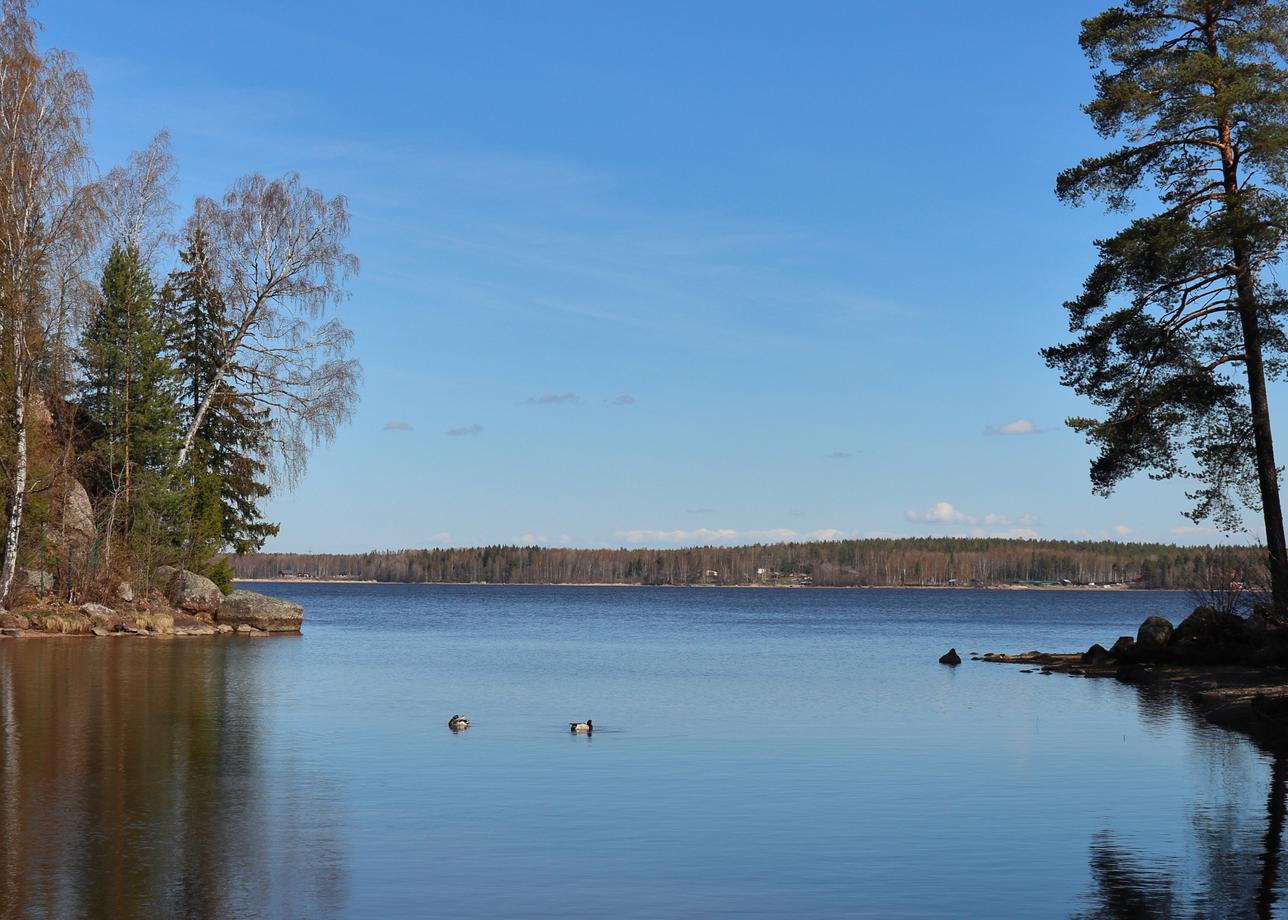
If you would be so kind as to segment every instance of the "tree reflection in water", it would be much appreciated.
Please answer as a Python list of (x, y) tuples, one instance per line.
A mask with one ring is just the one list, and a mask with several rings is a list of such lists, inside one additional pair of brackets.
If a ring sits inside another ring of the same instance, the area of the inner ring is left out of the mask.
[(266, 651), (265, 640), (54, 639), (0, 643), (0, 886), (0, 916), (137, 918), (171, 916), (202, 919), (261, 915), (323, 917), (339, 913), (346, 898), (337, 813), (324, 776), (279, 774), (262, 724), (256, 658)]
[[(1165, 920), (1169, 918), (1255, 918), (1263, 920), (1273, 917), (1282, 893), (1279, 876), (1288, 793), (1288, 751), (1269, 748), (1270, 778), (1266, 801), (1264, 832), (1252, 832), (1241, 826), (1237, 808), (1198, 809), (1193, 822), (1200, 859), (1200, 878), (1189, 880), (1178, 864), (1154, 865), (1149, 854), (1121, 845), (1109, 829), (1094, 835), (1090, 845), (1090, 866), (1094, 884), (1088, 900), (1094, 905), (1090, 911), (1073, 915), (1088, 920)], [(1164, 688), (1139, 686), (1141, 712), (1162, 719), (1162, 708), (1180, 706), (1201, 723), (1200, 734), (1222, 732), (1206, 724), (1192, 705)]]

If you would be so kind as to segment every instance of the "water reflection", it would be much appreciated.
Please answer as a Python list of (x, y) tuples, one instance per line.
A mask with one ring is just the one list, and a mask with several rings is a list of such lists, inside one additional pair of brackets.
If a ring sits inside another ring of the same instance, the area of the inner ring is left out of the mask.
[[(264, 653), (251, 641), (44, 640), (0, 645), (0, 840), (0, 917), (221, 918), (258, 915), (322, 917), (338, 914), (345, 900), (345, 878), (335, 802), (322, 777), (274, 776), (285, 768), (270, 757), (252, 657)], [(275, 779), (291, 790), (291, 799), (275, 795)]]
[[(1265, 748), (1269, 775), (1262, 828), (1250, 828), (1242, 821), (1239, 808), (1231, 803), (1194, 807), (1193, 825), (1196, 877), (1190, 877), (1178, 862), (1161, 861), (1144, 847), (1131, 847), (1108, 829), (1092, 836), (1089, 862), (1094, 885), (1087, 899), (1093, 906), (1090, 911), (1072, 916), (1089, 920), (1147, 920), (1154, 918), (1273, 918), (1282, 896), (1280, 876), (1285, 818), (1288, 813), (1288, 750)], [(1234, 745), (1234, 737), (1206, 723), (1193, 705), (1166, 688), (1139, 686), (1141, 716), (1161, 722), (1179, 707), (1193, 724), (1196, 742), (1206, 748)]]

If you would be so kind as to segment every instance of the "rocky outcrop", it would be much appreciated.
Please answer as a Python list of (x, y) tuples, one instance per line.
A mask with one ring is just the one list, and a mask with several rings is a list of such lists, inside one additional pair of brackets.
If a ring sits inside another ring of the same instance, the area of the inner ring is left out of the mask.
[(216, 617), (218, 623), (238, 628), (245, 626), (270, 632), (299, 632), (303, 617), (303, 607), (292, 602), (245, 590), (235, 590), (222, 599)]
[(1108, 661), (1110, 657), (1110, 652), (1097, 642), (1081, 655), (1081, 662), (1085, 664), (1099, 664)]
[(82, 551), (91, 544), (97, 535), (93, 506), (85, 487), (74, 478), (64, 477), (60, 491), (55, 494), (52, 503), (52, 521), (44, 533), (46, 539), (56, 548), (61, 547), (65, 542), (70, 549)]
[(1179, 661), (1210, 664), (1229, 663), (1246, 660), (1253, 653), (1253, 642), (1245, 620), (1234, 613), (1218, 611), (1208, 607), (1198, 607), (1175, 628), (1169, 644), (1169, 657)]
[(939, 658), (939, 663), (952, 666), (960, 665), (962, 660), (954, 648), (950, 648), (944, 655)]
[(218, 611), (223, 600), (223, 594), (215, 583), (208, 578), (186, 570), (178, 570), (169, 580), (163, 591), (172, 606), (185, 612), (213, 614)]
[(123, 602), (130, 603), (135, 600), (135, 593), (131, 584), (127, 582), (123, 582), (118, 584), (114, 592), (116, 597)]

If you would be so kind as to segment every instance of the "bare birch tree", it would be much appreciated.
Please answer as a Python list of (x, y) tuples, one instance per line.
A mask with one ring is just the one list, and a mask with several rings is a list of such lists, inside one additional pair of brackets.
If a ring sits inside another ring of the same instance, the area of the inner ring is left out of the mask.
[(51, 314), (59, 308), (57, 292), (50, 291), (50, 268), (66, 254), (59, 246), (83, 233), (77, 224), (87, 213), (83, 203), (88, 165), (85, 137), (91, 96), (88, 80), (69, 54), (54, 49), (41, 55), (35, 44), (36, 25), (28, 14), (26, 0), (2, 0), (0, 20), (0, 352), (3, 356), (4, 400), (12, 437), (9, 511), (0, 570), (0, 599), (7, 598), (14, 581), (28, 485), (26, 410), (39, 361), (44, 358), (45, 332), (51, 325)]
[(351, 418), (361, 372), (358, 362), (348, 357), (353, 335), (342, 323), (326, 315), (329, 308), (347, 298), (344, 282), (358, 270), (358, 260), (344, 248), (350, 222), (344, 197), (325, 198), (319, 191), (303, 186), (295, 173), (271, 180), (255, 173), (238, 180), (220, 201), (198, 198), (189, 230), (199, 228), (206, 235), (209, 268), (222, 297), (226, 314), (222, 361), (185, 432), (176, 464), (186, 464), (196, 435), (221, 388), (233, 386), (271, 416), (269, 429), (275, 472), (293, 485), (303, 472), (310, 447), (333, 437), (339, 425)]

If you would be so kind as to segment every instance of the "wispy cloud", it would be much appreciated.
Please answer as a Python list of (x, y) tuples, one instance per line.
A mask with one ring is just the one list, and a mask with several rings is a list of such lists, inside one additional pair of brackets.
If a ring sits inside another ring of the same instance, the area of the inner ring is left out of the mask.
[(569, 392), (562, 393), (549, 393), (536, 396), (530, 397), (524, 402), (529, 405), (552, 405), (576, 403), (580, 398), (577, 393)]
[(825, 459), (836, 460), (846, 460), (850, 459), (854, 456), (854, 452), (850, 451), (841, 451), (837, 450), (829, 453), (825, 455)]
[(1017, 436), (1037, 434), (1041, 433), (1032, 420), (1025, 418), (1018, 418), (997, 426), (988, 426), (984, 429), (985, 435), (996, 436)]
[(1133, 534), (1135, 531), (1134, 527), (1121, 523), (1114, 525), (1112, 529), (1115, 535), (1120, 536), (1127, 536)]
[(905, 518), (911, 522), (962, 525), (968, 525), (976, 523), (976, 518), (961, 512), (952, 503), (945, 501), (940, 501), (935, 503), (924, 512), (906, 511)]
[(627, 406), (634, 405), (637, 400), (633, 395), (627, 394), (622, 394), (607, 402), (612, 406)]
[(385, 423), (382, 430), (389, 431), (409, 431), (413, 430), (412, 425), (406, 421), (400, 420), (393, 420)]
[(474, 436), (480, 434), (484, 429), (482, 425), (475, 423), (469, 425), (451, 428), (445, 432), (448, 436), (455, 437), (459, 437)]

